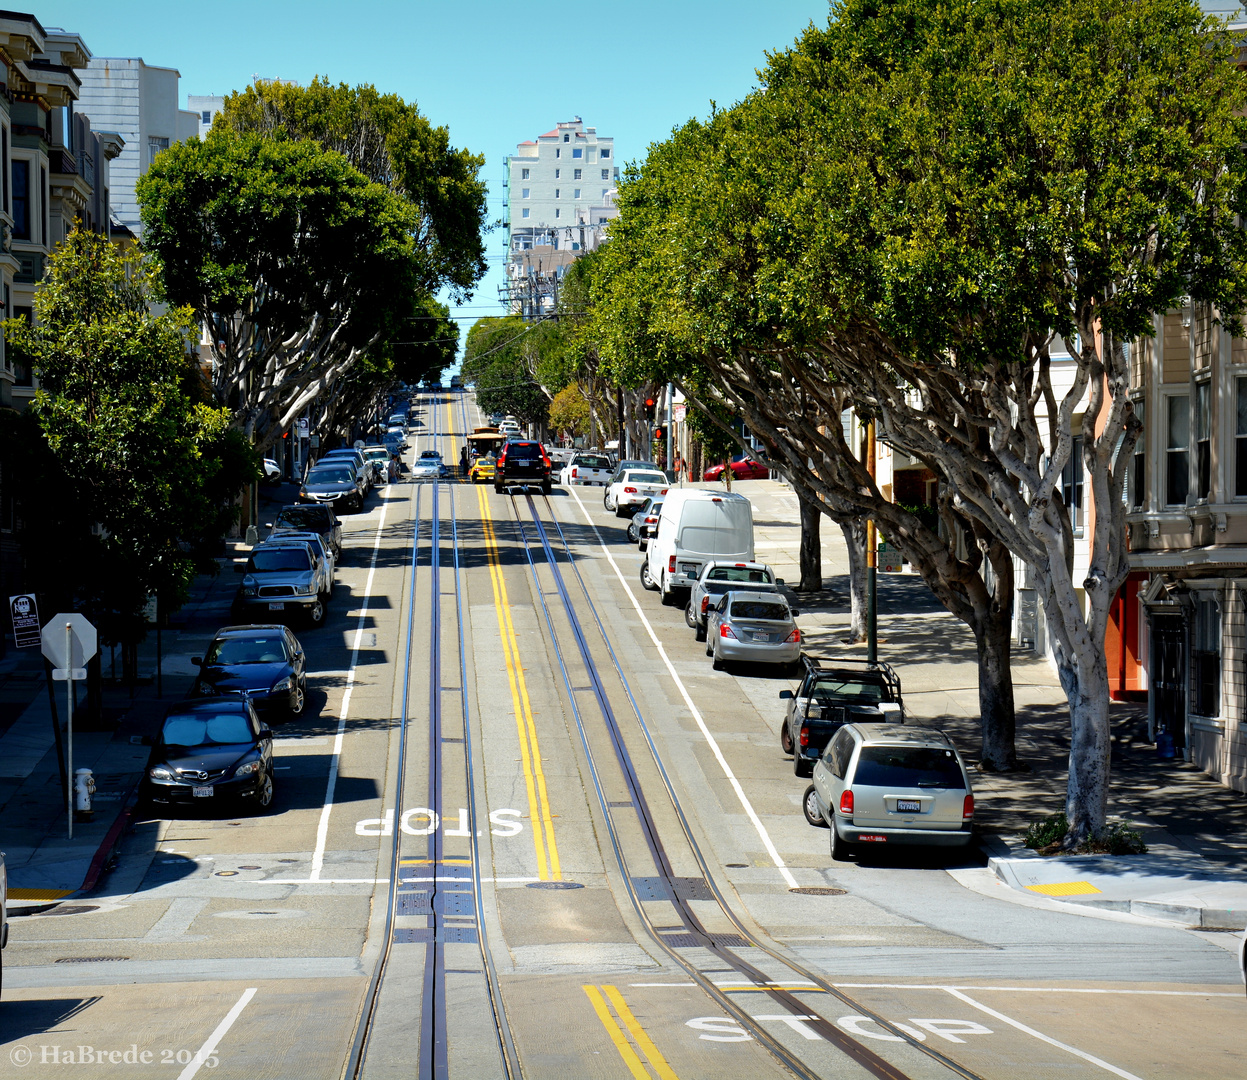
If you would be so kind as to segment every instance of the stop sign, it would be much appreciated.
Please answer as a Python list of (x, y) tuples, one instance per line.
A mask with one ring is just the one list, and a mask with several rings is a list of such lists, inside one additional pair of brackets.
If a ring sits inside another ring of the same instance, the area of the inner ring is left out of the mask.
[[(43, 629), (41, 648), (43, 655), (57, 668), (82, 668), (97, 652), (97, 630), (81, 613), (58, 613), (52, 617)], [(67, 623), (69, 627), (68, 641), (66, 631)]]

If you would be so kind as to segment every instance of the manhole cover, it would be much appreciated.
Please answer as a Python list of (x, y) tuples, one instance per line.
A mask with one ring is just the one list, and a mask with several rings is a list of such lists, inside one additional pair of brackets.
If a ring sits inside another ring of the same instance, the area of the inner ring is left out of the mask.
[(119, 956), (95, 956), (91, 957), (63, 957), (53, 961), (58, 964), (81, 963), (89, 963), (119, 961), (129, 960), (129, 957)]
[(251, 920), (294, 919), (305, 917), (308, 912), (297, 909), (278, 909), (276, 910), (237, 910), (223, 911), (214, 913), (214, 917), (222, 919)]
[(749, 864), (741, 863), (729, 863), (724, 865), (728, 868), (747, 868)]
[(44, 916), (65, 915), (71, 915), (90, 912), (98, 910), (98, 905), (60, 905), (52, 909), (39, 913)]
[(580, 889), (584, 887), (581, 883), (566, 881), (540, 881), (527, 883), (526, 887), (533, 889), (558, 890)]
[(218, 871), (215, 876), (237, 876), (238, 871)]
[(257, 865), (243, 865), (237, 869), (244, 870), (258, 870), (262, 868)]
[(826, 887), (800, 887), (788, 889), (790, 893), (803, 895), (830, 896), (844, 895), (848, 892), (842, 888)]
[(280, 859), (277, 861), (281, 863), (288, 864), (296, 863), (300, 860), (296, 859), (284, 858), (285, 859)]

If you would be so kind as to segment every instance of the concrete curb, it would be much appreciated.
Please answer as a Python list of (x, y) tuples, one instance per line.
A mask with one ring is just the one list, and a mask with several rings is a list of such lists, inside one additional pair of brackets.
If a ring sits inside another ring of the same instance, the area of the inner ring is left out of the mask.
[(89, 865), (82, 886), (72, 894), (73, 898), (79, 898), (86, 895), (94, 889), (111, 853), (120, 843), (138, 802), (138, 794), (140, 781), (133, 784), (123, 801), (122, 808), (98, 848)]

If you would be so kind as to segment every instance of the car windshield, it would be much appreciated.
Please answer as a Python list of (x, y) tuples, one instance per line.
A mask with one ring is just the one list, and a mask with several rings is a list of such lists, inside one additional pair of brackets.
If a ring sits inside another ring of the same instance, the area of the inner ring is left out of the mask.
[(231, 637), (216, 640), (210, 646), (204, 661), (208, 665), (228, 665), (284, 662), (286, 657), (282, 640), (278, 637), (252, 639)]
[(866, 786), (906, 788), (962, 788), (964, 783), (960, 767), (953, 750), (936, 747), (910, 746), (865, 746), (861, 749), (853, 784)]
[(631, 483), (660, 484), (664, 485), (668, 482), (663, 474), (656, 472), (649, 471), (645, 472), (627, 472), (624, 477), (624, 482)]
[(308, 482), (313, 484), (338, 483), (353, 483), (351, 473), (347, 469), (319, 468), (313, 470), (308, 476)]
[(754, 568), (730, 566), (713, 567), (707, 575), (707, 580), (768, 584), (773, 583), (773, 579), (768, 571), (758, 568)]
[(251, 553), (250, 568), (257, 572), (266, 573), (288, 571), (307, 571), (310, 567), (309, 553), (304, 549), (289, 547), (285, 548), (256, 549)]
[(817, 679), (811, 695), (817, 700), (840, 701), (848, 697), (862, 703), (876, 704), (884, 700), (885, 695), (883, 685), (869, 681), (833, 677)]
[(605, 457), (594, 455), (581, 455), (574, 459), (573, 464), (595, 469), (608, 469), (610, 466), (609, 460)]
[(441, 460), (441, 456), (440, 452), (433, 450), (426, 450), (420, 454), (421, 459), (434, 459)]
[(375, 448), (367, 448), (362, 452), (367, 460), (388, 460), (389, 452), (385, 447), (377, 447)]
[(248, 743), (253, 742), (254, 734), (246, 717), (238, 713), (222, 713), (206, 715), (171, 715), (165, 720), (162, 732), (162, 741), (167, 745), (186, 747)]
[(276, 519), (275, 527), (303, 529), (315, 531), (328, 527), (328, 521), (327, 512), (323, 507), (289, 507), (282, 510)]
[(735, 618), (780, 621), (786, 621), (789, 617), (789, 610), (786, 604), (751, 600), (736, 600), (731, 606), (731, 616)]

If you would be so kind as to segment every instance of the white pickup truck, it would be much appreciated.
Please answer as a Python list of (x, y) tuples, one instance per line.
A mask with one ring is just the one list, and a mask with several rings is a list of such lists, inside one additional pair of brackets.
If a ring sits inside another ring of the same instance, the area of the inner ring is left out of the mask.
[(569, 463), (561, 470), (559, 477), (560, 481), (564, 486), (579, 485), (606, 485), (615, 473), (610, 460), (605, 454), (581, 453), (573, 456)]

